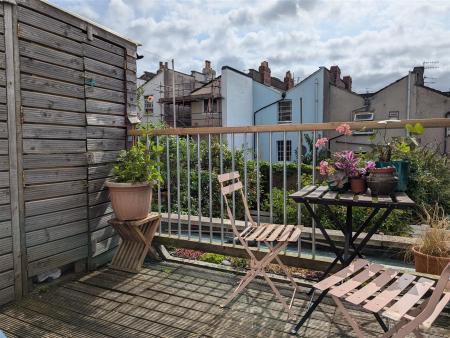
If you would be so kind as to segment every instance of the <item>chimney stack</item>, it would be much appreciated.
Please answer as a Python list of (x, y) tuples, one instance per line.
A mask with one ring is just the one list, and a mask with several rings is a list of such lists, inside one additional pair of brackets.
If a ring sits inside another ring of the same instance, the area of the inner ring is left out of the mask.
[(294, 87), (294, 80), (290, 71), (287, 71), (285, 76), (284, 79), (285, 89), (288, 90)]
[(263, 83), (270, 86), (271, 84), (271, 71), (270, 69), (267, 61), (263, 61), (259, 67), (259, 71), (261, 78), (261, 83)]
[(330, 81), (335, 84), (339, 84), (339, 82), (341, 74), (341, 70), (340, 70), (339, 66), (335, 65), (330, 67), (331, 78)]
[(415, 84), (423, 86), (424, 84), (424, 67), (422, 66), (418, 66), (413, 68), (413, 72), (416, 76), (416, 80)]
[(350, 91), (352, 90), (352, 80), (351, 76), (344, 76), (343, 79), (344, 84), (346, 89)]

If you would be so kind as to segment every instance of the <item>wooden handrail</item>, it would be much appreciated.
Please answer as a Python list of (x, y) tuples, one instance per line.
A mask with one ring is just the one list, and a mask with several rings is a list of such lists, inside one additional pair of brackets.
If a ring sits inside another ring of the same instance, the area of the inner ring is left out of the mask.
[(401, 120), (396, 121), (388, 120), (386, 124), (381, 121), (341, 122), (314, 123), (294, 124), (261, 125), (253, 126), (231, 127), (222, 127), (182, 128), (151, 129), (145, 130), (129, 130), (129, 136), (160, 135), (185, 135), (208, 134), (221, 134), (244, 133), (271, 132), (287, 132), (310, 131), (327, 131), (334, 130), (343, 123), (348, 123), (352, 130), (371, 129), (402, 129), (408, 124), (420, 123), (426, 128), (443, 128), (450, 127), (450, 118), (433, 118), (429, 119), (423, 119)]

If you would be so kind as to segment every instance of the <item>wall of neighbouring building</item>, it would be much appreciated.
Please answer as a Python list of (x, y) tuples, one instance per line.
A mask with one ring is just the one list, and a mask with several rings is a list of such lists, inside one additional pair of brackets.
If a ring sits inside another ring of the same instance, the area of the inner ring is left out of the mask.
[[(224, 127), (241, 126), (249, 126), (253, 125), (253, 100), (252, 79), (245, 75), (227, 68), (223, 68), (221, 78), (222, 108), (222, 124)], [(246, 141), (244, 135), (240, 134), (236, 134), (234, 141), (235, 148), (243, 148), (246, 142), (248, 148), (253, 147), (253, 143), (249, 136)], [(231, 144), (232, 140), (230, 135), (227, 140)]]
[[(326, 121), (353, 121), (355, 112), (366, 111), (374, 113), (374, 120), (388, 120), (390, 111), (399, 111), (399, 119), (408, 119), (408, 75), (374, 93), (366, 96), (366, 100), (361, 96), (331, 85), (329, 89), (329, 113)], [(450, 111), (450, 97), (436, 90), (423, 86), (423, 73), (415, 70), (410, 75), (409, 119), (421, 118), (444, 117), (446, 112)], [(347, 137), (342, 137), (333, 141), (331, 147), (332, 152), (349, 148), (366, 150), (371, 149), (367, 146), (371, 143), (367, 135), (355, 135)], [(448, 138), (444, 138), (444, 129), (433, 128), (425, 131), (424, 135), (420, 137), (422, 144), (430, 144), (439, 145), (440, 149), (444, 151), (444, 142), (448, 143), (447, 150), (450, 146)], [(386, 139), (405, 136), (407, 131), (400, 129), (386, 131)], [(383, 130), (378, 130), (375, 142), (381, 142), (385, 134)], [(337, 136), (337, 133), (328, 133), (329, 137)]]
[[(324, 67), (320, 69), (286, 92), (285, 99), (292, 101), (292, 123), (307, 123), (322, 122), (324, 114)], [(269, 152), (270, 148), (269, 146), (270, 138), (269, 134), (261, 134), (260, 138), (260, 155), (262, 160), (269, 160), (271, 155), (273, 161), (277, 161), (277, 141), (284, 140), (284, 133), (272, 133), (272, 153)], [(281, 99), (281, 92), (270, 95), (265, 94), (270, 90), (275, 91), (274, 89), (255, 82), (255, 88), (262, 88), (254, 91), (259, 94), (254, 96), (254, 107), (262, 107), (271, 102)], [(269, 125), (278, 124), (278, 103), (259, 111), (256, 116), (256, 125), (266, 124)], [(286, 140), (290, 140), (292, 145), (291, 154), (292, 161), (296, 161), (296, 155), (299, 145), (299, 133), (286, 133)], [(306, 146), (305, 135), (307, 134), (303, 132), (303, 138), (300, 145), (302, 148)]]
[(7, 87), (5, 92), (5, 82), (0, 82), (0, 135), (0, 226), (0, 303), (6, 302), (27, 292), (28, 279), (55, 268), (73, 266), (94, 268), (109, 261), (118, 243), (118, 238), (106, 221), (113, 216), (104, 182), (111, 174), (112, 166), (119, 151), (125, 148), (127, 117), (136, 113), (136, 44), (44, 2), (37, 0), (18, 0), (16, 5), (4, 2), (0, 3), (0, 14), (4, 20), (0, 20), (0, 48), (0, 75), (6, 73)]

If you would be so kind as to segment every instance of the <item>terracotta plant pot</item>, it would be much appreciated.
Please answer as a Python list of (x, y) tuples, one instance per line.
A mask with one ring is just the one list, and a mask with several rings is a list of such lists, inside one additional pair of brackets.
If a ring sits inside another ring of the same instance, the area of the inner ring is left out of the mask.
[(375, 195), (388, 195), (394, 192), (397, 186), (398, 181), (398, 177), (395, 176), (395, 167), (386, 167), (384, 168), (375, 168), (370, 170), (370, 173), (367, 179), (367, 186), (371, 189), (371, 193)]
[(109, 189), (109, 193), (113, 209), (117, 219), (122, 220), (137, 220), (145, 218), (149, 214), (152, 197), (152, 185), (147, 183), (119, 183), (110, 181), (105, 183)]
[(414, 255), (415, 267), (416, 271), (418, 272), (436, 275), (441, 275), (443, 270), (450, 261), (450, 257), (440, 257), (427, 255), (422, 253), (417, 250), (414, 246), (412, 249)]
[(356, 177), (358, 178), (352, 178), (350, 179), (350, 183), (351, 191), (356, 194), (364, 193), (365, 192), (367, 188), (365, 179), (361, 177)]

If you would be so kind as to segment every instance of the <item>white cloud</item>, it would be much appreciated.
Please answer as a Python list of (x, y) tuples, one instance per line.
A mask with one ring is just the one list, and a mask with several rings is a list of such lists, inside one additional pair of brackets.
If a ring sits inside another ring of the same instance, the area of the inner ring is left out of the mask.
[(429, 60), (440, 60), (440, 69), (428, 70), (425, 75), (438, 78), (433, 86), (443, 90), (449, 90), (450, 56), (450, 3), (437, 0), (426, 1), (386, 0), (381, 1), (359, 0), (336, 1), (308, 0), (227, 1), (203, 0), (182, 1), (168, 0), (86, 0), (51, 0), (56, 4), (98, 21), (102, 24), (143, 44), (139, 51), (146, 57), (138, 63), (139, 71), (156, 69), (159, 59), (167, 60), (174, 57), (178, 69), (188, 72), (192, 69), (202, 69), (201, 60), (209, 59), (217, 69), (224, 65), (233, 66), (241, 70), (258, 67), (261, 60), (269, 60), (273, 75), (282, 77), (289, 68), (297, 76), (305, 77), (320, 66), (340, 65), (342, 72), (352, 76), (355, 89), (360, 91), (375, 90), (405, 74), (413, 67)]

